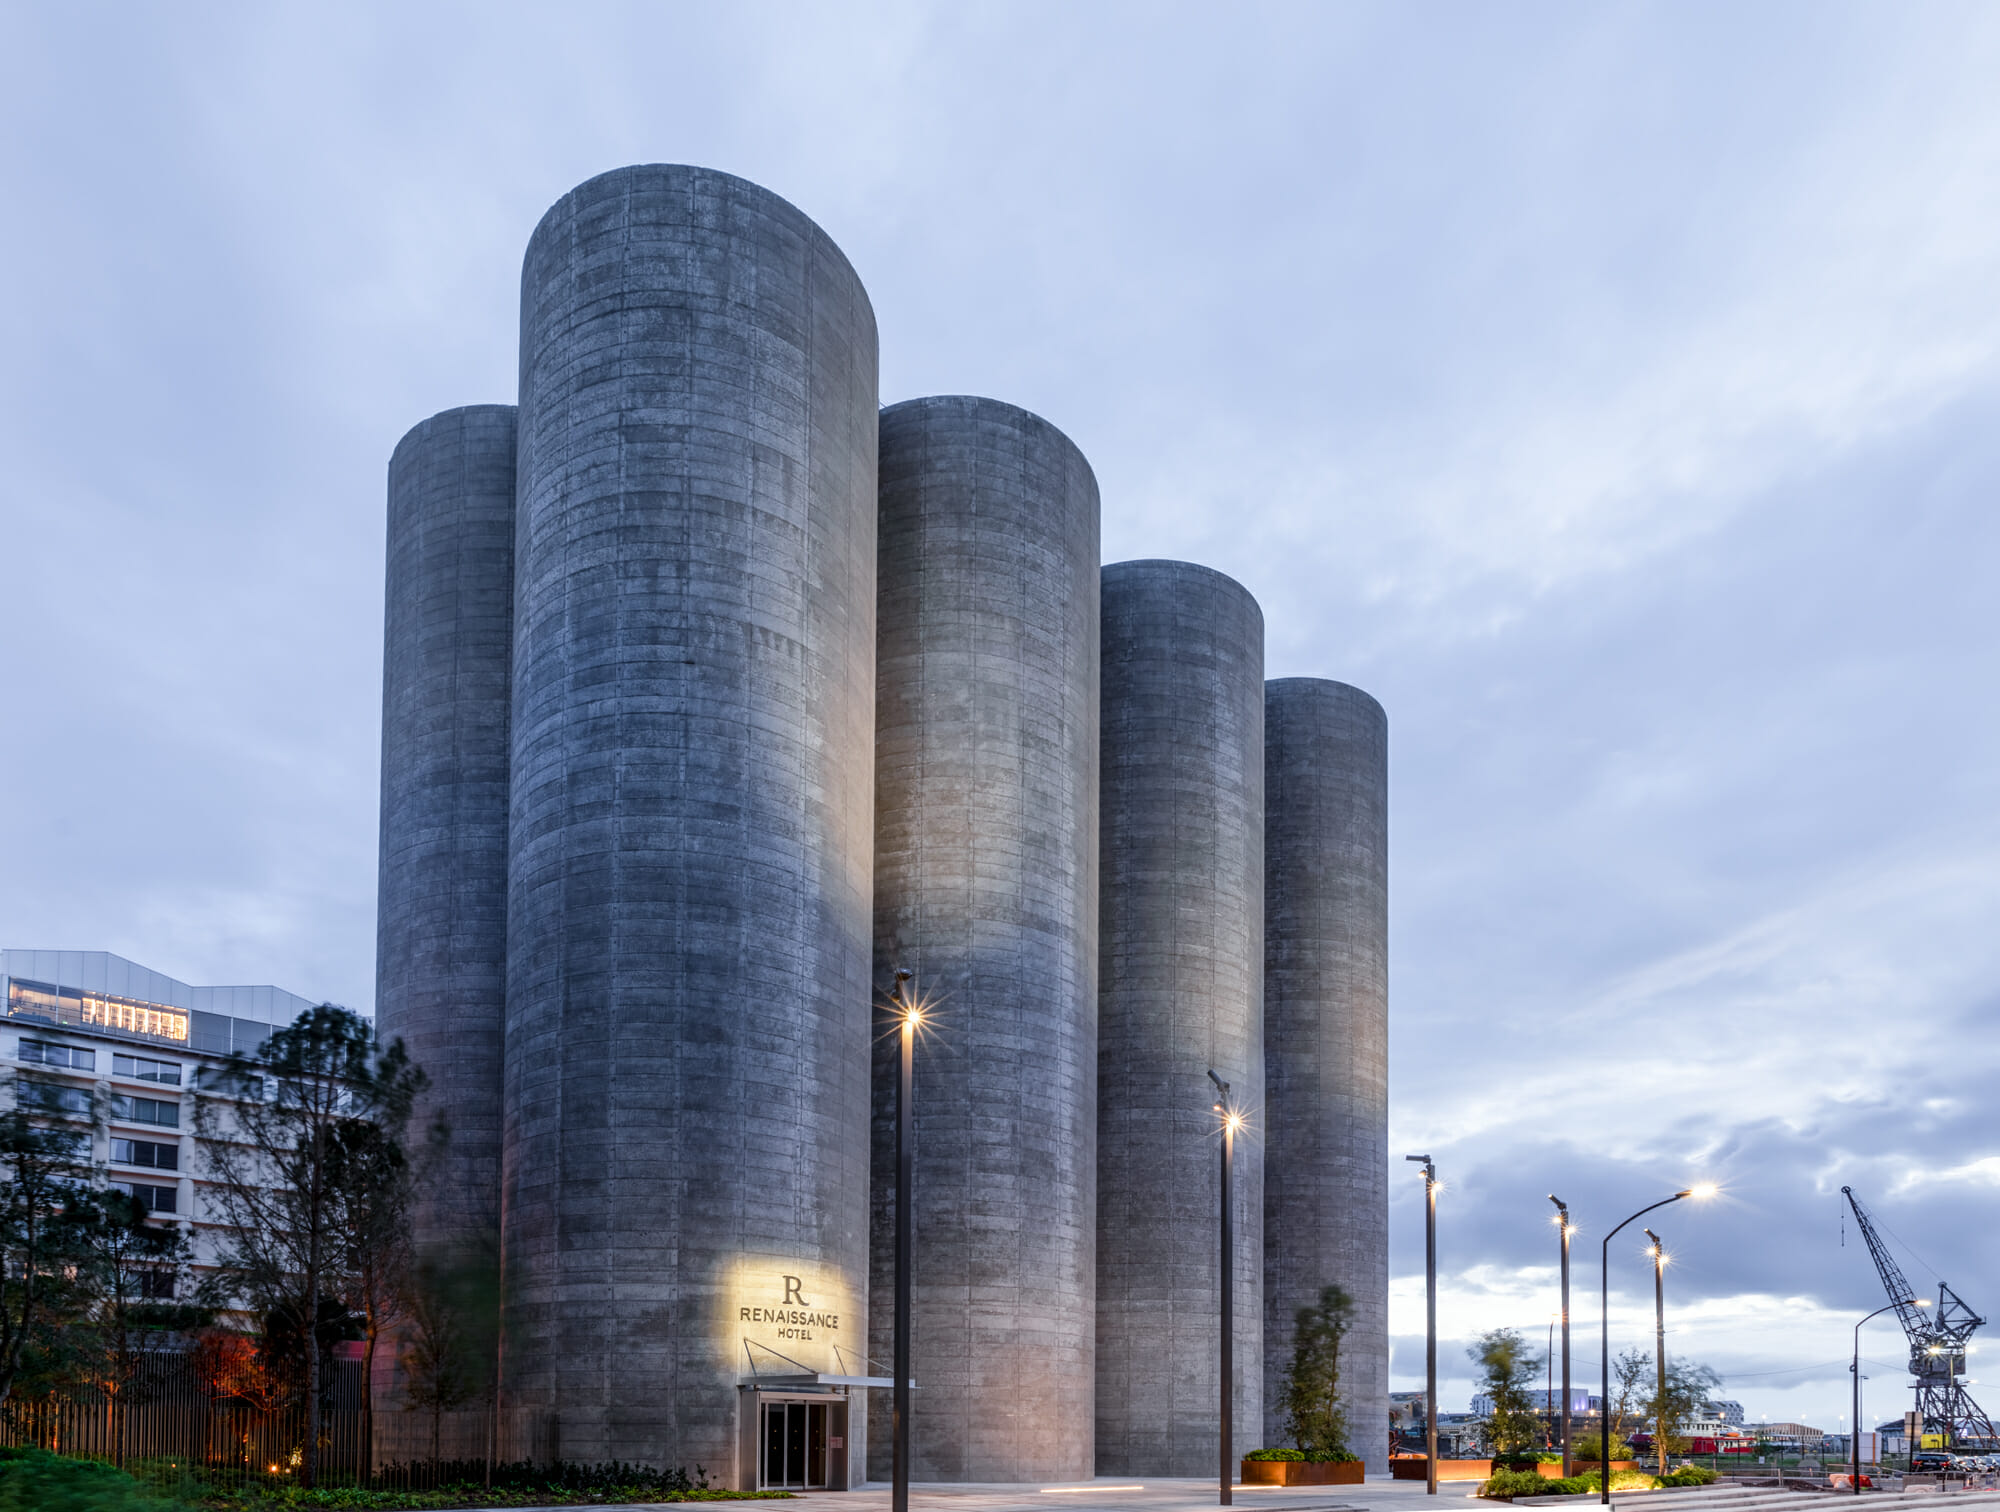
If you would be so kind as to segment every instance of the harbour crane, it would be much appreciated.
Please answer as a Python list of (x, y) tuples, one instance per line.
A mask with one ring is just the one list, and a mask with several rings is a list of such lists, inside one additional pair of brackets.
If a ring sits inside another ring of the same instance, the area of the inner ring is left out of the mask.
[(2000, 1446), (1988, 1416), (1965, 1389), (1966, 1342), (1985, 1321), (1940, 1279), (1935, 1306), (1926, 1310), (1916, 1305), (1914, 1293), (1875, 1227), (1865, 1207), (1849, 1186), (1842, 1188), (1910, 1345), (1909, 1370), (1915, 1378), (1916, 1414), (1923, 1433), (1942, 1433), (1948, 1446), (1990, 1450)]

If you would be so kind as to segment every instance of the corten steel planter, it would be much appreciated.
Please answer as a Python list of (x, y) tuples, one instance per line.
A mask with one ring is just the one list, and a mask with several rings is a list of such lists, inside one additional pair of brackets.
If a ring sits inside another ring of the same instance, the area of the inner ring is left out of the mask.
[[(1580, 1475), (1589, 1472), (1593, 1472), (1600, 1467), (1596, 1459), (1581, 1459), (1573, 1455), (1572, 1460), (1575, 1473)], [(1615, 1460), (1610, 1463), (1613, 1474), (1625, 1471), (1636, 1471), (1642, 1468), (1640, 1462), (1633, 1460)]]
[[(1438, 1464), (1438, 1477), (1439, 1481), (1485, 1481), (1491, 1474), (1491, 1458), (1476, 1459), (1439, 1459)], [(1423, 1456), (1391, 1458), (1392, 1479), (1421, 1481), (1426, 1479), (1426, 1460)]]
[(1361, 1461), (1325, 1462), (1246, 1460), (1241, 1462), (1241, 1478), (1244, 1485), (1334, 1485), (1363, 1484), (1365, 1466)]

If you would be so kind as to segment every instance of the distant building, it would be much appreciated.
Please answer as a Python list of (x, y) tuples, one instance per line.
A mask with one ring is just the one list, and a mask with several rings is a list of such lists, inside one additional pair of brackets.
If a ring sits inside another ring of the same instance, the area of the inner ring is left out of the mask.
[[(1564, 1394), (1559, 1390), (1552, 1392), (1544, 1389), (1526, 1392), (1528, 1410), (1536, 1413), (1561, 1412)], [(1598, 1399), (1585, 1388), (1574, 1388), (1569, 1392), (1571, 1417), (1595, 1411)], [(1492, 1414), (1492, 1401), (1489, 1395), (1482, 1393), (1471, 1398), (1470, 1409), (1473, 1416), (1488, 1419)]]
[(1804, 1448), (1816, 1447), (1825, 1436), (1823, 1429), (1795, 1422), (1765, 1422), (1745, 1425), (1744, 1431), (1751, 1436), (1776, 1443), (1792, 1443)]
[(30, 1072), (38, 1102), (66, 1127), (89, 1124), (89, 1162), (107, 1184), (137, 1197), (156, 1218), (193, 1229), (197, 1263), (213, 1261), (218, 1226), (191, 1133), (192, 1109), (182, 1100), (201, 1069), (221, 1065), (228, 1054), (254, 1052), (272, 1033), (316, 1005), (310, 1000), (272, 986), (192, 986), (107, 952), (0, 950), (0, 990), (6, 1013), (0, 1024), (0, 1065), (15, 1097), (27, 1090), (13, 1073)]
[(1744, 1424), (1744, 1410), (1740, 1402), (1729, 1400), (1712, 1400), (1705, 1404), (1705, 1411), (1723, 1424), (1740, 1429)]

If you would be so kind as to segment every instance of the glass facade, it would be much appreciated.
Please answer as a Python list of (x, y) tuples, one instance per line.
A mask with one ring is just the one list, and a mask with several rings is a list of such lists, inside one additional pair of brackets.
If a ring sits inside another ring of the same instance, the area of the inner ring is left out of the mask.
[(8, 1016), (82, 1028), (103, 1028), (170, 1043), (186, 1044), (191, 1036), (189, 1012), (175, 1007), (22, 978), (9, 978), (7, 1006)]

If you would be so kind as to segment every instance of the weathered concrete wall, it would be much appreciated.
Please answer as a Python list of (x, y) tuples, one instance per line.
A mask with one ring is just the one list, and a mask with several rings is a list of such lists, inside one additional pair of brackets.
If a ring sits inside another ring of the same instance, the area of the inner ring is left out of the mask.
[(442, 1118), (451, 1132), (445, 1165), (416, 1212), (415, 1237), (421, 1251), (475, 1263), (497, 1259), (507, 884), (509, 733), (515, 489), (515, 409), (487, 404), (446, 411), (416, 425), (396, 447), (389, 465), (378, 912), (377, 1025), (384, 1040), (402, 1039), (430, 1081), (413, 1127)]
[(1279, 1387), (1293, 1347), (1295, 1315), (1331, 1283), (1354, 1298), (1353, 1325), (1343, 1347), (1342, 1380), (1353, 1448), (1374, 1472), (1387, 1469), (1387, 726), (1383, 708), (1368, 694), (1337, 681), (1293, 677), (1266, 684), (1265, 1033), (1266, 1037), (1265, 1254), (1266, 1443), (1287, 1443)]
[(796, 208), (752, 183), (703, 169), (653, 164), (595, 177), (556, 203), (533, 234), (523, 266), (506, 1075), (506, 1169), (510, 1397), (518, 1408), (556, 1413), (563, 1458), (734, 1467), (738, 1384), (749, 1340), (829, 1371), (864, 1345), (866, 1302), (877, 467), (876, 330), (864, 288), (836, 246)]
[[(995, 400), (947, 396), (900, 403), (882, 413), (875, 929), (877, 989), (886, 990), (901, 965), (935, 1004), (934, 1025), (919, 1048), (915, 1096), (912, 1476), (919, 1481), (1069, 1480), (1091, 1476), (1095, 1337), (1099, 509), (1096, 482), (1081, 452), (1046, 420)], [(897, 1037), (877, 1036), (871, 1355), (887, 1367), (893, 1344), (894, 1099)], [(888, 1392), (875, 1392), (874, 1476), (889, 1477)]]
[(1252, 1128), (1237, 1141), (1234, 1182), (1233, 1413), (1245, 1449), (1263, 1424), (1262, 1212), (1264, 797), (1262, 614), (1248, 592), (1220, 573), (1184, 562), (1138, 561), (1110, 565), (1103, 573), (1100, 997), (1097, 1468), (1101, 1475), (1201, 1476), (1216, 1472), (1219, 1327), (1218, 1130), (1208, 1069), (1227, 1079)]

